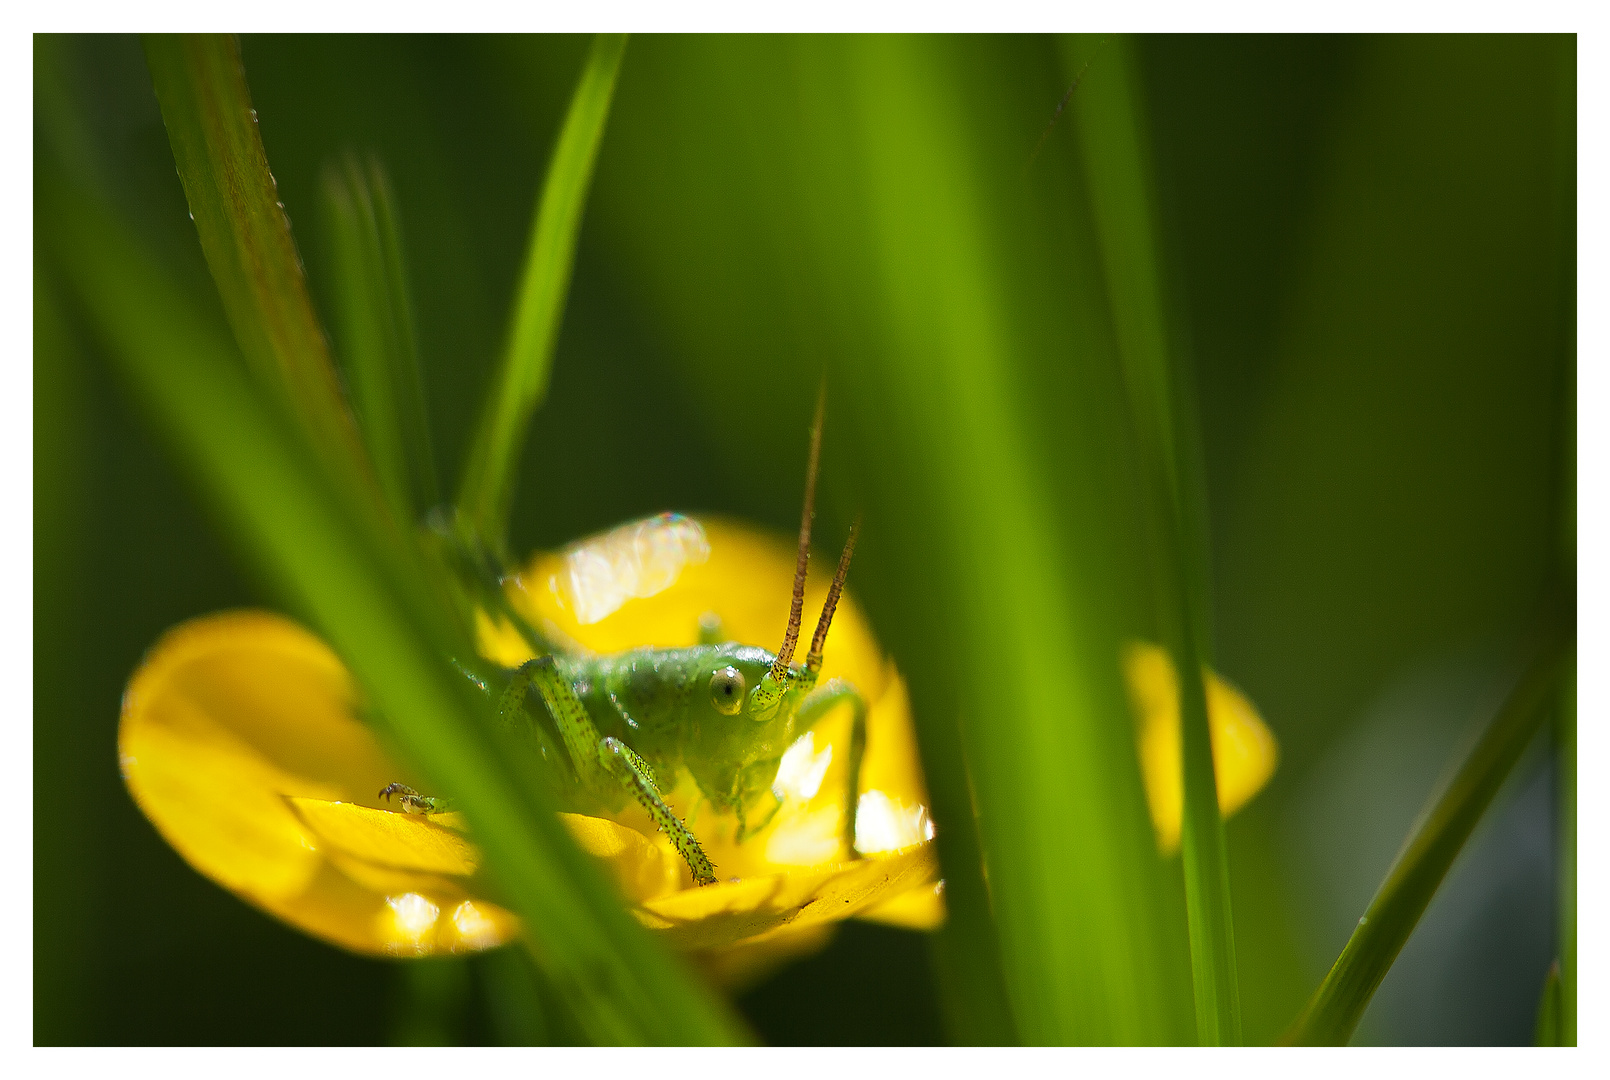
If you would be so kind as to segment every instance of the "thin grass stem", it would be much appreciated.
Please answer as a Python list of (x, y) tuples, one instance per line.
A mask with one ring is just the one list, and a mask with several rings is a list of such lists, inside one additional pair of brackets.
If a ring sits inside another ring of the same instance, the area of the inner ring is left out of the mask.
[[(1165, 292), (1150, 169), (1129, 41), (1109, 39), (1098, 58), (1080, 65), (1078, 55), (1101, 44), (1066, 42), (1063, 67), (1083, 80), (1073, 101), (1115, 333), (1147, 489), (1151, 559), (1160, 634), (1179, 671), (1196, 672), (1211, 662), (1210, 609), (1207, 587), (1206, 514), (1200, 481), (1203, 471), (1189, 371)], [(1181, 708), (1184, 795), (1182, 845), (1198, 1038), (1205, 1045), (1238, 1044), (1242, 1037), (1228, 871), (1202, 680), (1182, 679)]]
[(1428, 804), (1342, 952), (1283, 1041), (1301, 1045), (1343, 1045), (1349, 1041), (1373, 995), (1403, 947), (1478, 821), (1532, 737), (1551, 713), (1563, 669), (1573, 648), (1562, 620), (1552, 625), (1529, 665), (1447, 782)]
[(412, 313), (394, 200), (380, 163), (349, 155), (326, 171), (323, 183), (325, 217), (333, 249), (340, 353), (351, 387), (359, 423), (388, 503), (400, 520), (412, 521), (439, 500)]
[(515, 306), (509, 340), (471, 444), (458, 493), (458, 507), (493, 551), (503, 552), (520, 454), (532, 415), (545, 395), (571, 277), (583, 210), (626, 42), (625, 35), (599, 35), (594, 42), (562, 126), (541, 192)]

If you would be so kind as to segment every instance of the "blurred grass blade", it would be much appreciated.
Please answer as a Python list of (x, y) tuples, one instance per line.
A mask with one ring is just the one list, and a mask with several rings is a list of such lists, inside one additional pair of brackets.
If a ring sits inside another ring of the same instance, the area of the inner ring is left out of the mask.
[(472, 964), (481, 984), (481, 990), (493, 1032), (499, 1044), (513, 1046), (557, 1045), (562, 1042), (562, 1032), (555, 1027), (556, 1011), (544, 1000), (539, 985), (541, 977), (527, 954), (515, 949), (497, 949), (475, 959)]
[[(1560, 360), (1562, 375), (1560, 441), (1557, 450), (1559, 489), (1558, 557), (1560, 589), (1575, 595), (1577, 574), (1577, 268), (1577, 85), (1577, 43), (1574, 35), (1555, 38), (1556, 60), (1554, 87), (1554, 207), (1559, 261), (1562, 270), (1561, 319), (1565, 329), (1565, 347)], [(1574, 656), (1562, 677), (1555, 735), (1556, 769), (1557, 958), (1560, 966), (1560, 1045), (1577, 1046), (1577, 670)]]
[[(1120, 38), (1063, 42), (1063, 72), (1068, 79), (1083, 78), (1072, 99), (1119, 351), (1146, 480), (1152, 539), (1152, 570), (1161, 635), (1179, 671), (1201, 671), (1211, 660), (1205, 513), (1201, 491), (1202, 470), (1189, 371), (1165, 296), (1151, 180), (1129, 40)], [(1184, 679), (1181, 696), (1184, 793), (1182, 844), (1199, 1041), (1206, 1045), (1239, 1044), (1241, 1025), (1228, 871), (1209, 736), (1204, 687), (1200, 679)]]
[(369, 473), (355, 425), (343, 397), (324, 335), (309, 299), (302, 264), (262, 146), (236, 39), (229, 35), (150, 35), (144, 40), (147, 59), (175, 161), (206, 258), (240, 348), (257, 378), (283, 395), (327, 460), (352, 479)]
[(1554, 624), (1538, 653), (1446, 785), (1427, 806), (1341, 954), (1284, 1040), (1301, 1045), (1346, 1045), (1375, 992), (1440, 885), (1446, 873), (1504, 779), (1550, 712), (1571, 647), (1560, 624)]
[(1573, 1045), (1565, 1041), (1562, 1025), (1563, 1013), (1561, 994), (1561, 964), (1557, 958), (1550, 966), (1539, 1002), (1534, 1032), (1534, 1046), (1556, 1046)]
[[(812, 258), (811, 272), (835, 284), (827, 305), (799, 308), (805, 355), (831, 358), (829, 423), (851, 427), (853, 475), (839, 479), (868, 506), (860, 587), (909, 683), (953, 922), (939, 937), (935, 954), (953, 1037), (979, 1041), (1021, 1040), (1033, 1044), (1144, 1043), (1176, 1040), (1179, 983), (1167, 954), (1162, 877), (1148, 830), (1117, 664), (1121, 620), (1128, 618), (1126, 506), (1113, 505), (1105, 467), (1117, 452), (1117, 425), (1105, 423), (1123, 399), (1107, 338), (1089, 329), (1100, 310), (1084, 230), (1067, 210), (1073, 168), (1064, 147), (1041, 156), (1049, 184), (1025, 187), (1021, 119), (1033, 113), (1035, 87), (1000, 79), (1000, 60), (1044, 72), (1055, 63), (1040, 41), (863, 37), (794, 40), (750, 69), (769, 81), (777, 68), (798, 72), (803, 83), (778, 99), (811, 103), (807, 120), (787, 119), (781, 159), (803, 193), (807, 241), (789, 240), (789, 269)], [(701, 223), (742, 249), (742, 230), (767, 227), (729, 188)], [(777, 408), (800, 406), (809, 388), (778, 382)], [(737, 350), (729, 379), (754, 378), (755, 358)], [(750, 104), (756, 129), (774, 120), (775, 101)], [(787, 276), (778, 303), (796, 303)]]
[(400, 520), (412, 521), (439, 500), (412, 312), (394, 199), (380, 163), (348, 155), (327, 170), (323, 178), (324, 207), (334, 254), (338, 339), (360, 426), (384, 495)]
[(1557, 823), (1558, 962), (1560, 966), (1561, 1045), (1577, 1046), (1577, 706), (1576, 661), (1572, 656), (1561, 679), (1556, 733)]
[(431, 957), (410, 962), (399, 972), (401, 985), (390, 1021), (390, 1044), (394, 1046), (448, 1046), (456, 1044), (470, 1007), (472, 987), (469, 961), (463, 957)]
[(48, 175), (37, 190), (55, 256), (127, 382), (257, 568), (344, 658), (397, 744), (433, 785), (461, 802), (494, 875), (525, 922), (529, 949), (555, 982), (589, 1038), (604, 1043), (700, 1043), (733, 1040), (740, 1030), (718, 1000), (629, 916), (599, 871), (567, 838), (545, 791), (521, 768), (519, 751), (495, 732), (488, 698), (456, 670), (449, 657), (475, 664), (473, 648), (439, 607), (409, 549), (385, 541), (366, 509), (342, 502), (340, 485), (325, 474), (280, 414), (261, 401), (221, 340), (108, 212)]
[(559, 135), (540, 196), (506, 350), (492, 384), (468, 455), (457, 504), (491, 548), (502, 553), (520, 456), (531, 415), (544, 397), (571, 277), (582, 214), (626, 42), (625, 35), (600, 34), (595, 39)]

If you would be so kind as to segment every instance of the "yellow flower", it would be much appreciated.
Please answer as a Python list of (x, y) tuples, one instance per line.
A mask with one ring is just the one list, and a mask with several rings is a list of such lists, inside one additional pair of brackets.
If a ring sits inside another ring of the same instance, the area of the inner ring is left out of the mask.
[[(339, 659), (318, 638), (283, 616), (249, 610), (197, 618), (165, 634), (135, 674), (125, 695), (119, 739), (123, 777), (141, 810), (190, 865), (254, 905), (325, 941), (366, 955), (413, 956), (474, 951), (508, 943), (521, 933), (518, 919), (488, 897), (479, 855), (458, 814), (415, 816), (396, 812), (375, 793), (393, 781), (421, 787), (361, 723), (359, 693)], [(784, 755), (776, 782), (782, 806), (765, 827), (738, 845), (734, 816), (717, 810), (684, 772), (665, 794), (716, 866), (720, 884), (695, 888), (685, 861), (635, 802), (614, 818), (562, 814), (575, 841), (604, 864), (637, 917), (728, 985), (748, 981), (787, 958), (821, 947), (839, 921), (852, 917), (929, 930), (945, 919), (927, 800), (903, 680), (880, 650), (857, 604), (846, 595), (834, 622), (821, 677), (850, 680), (870, 703), (855, 840), (860, 859), (847, 859), (841, 840), (850, 722), (848, 707), (822, 719)], [(793, 571), (792, 544), (732, 523), (666, 516), (632, 524), (534, 560), (506, 584), (510, 604), (533, 625), (576, 648), (605, 654), (637, 646), (680, 647), (699, 641), (701, 620), (716, 616), (721, 638), (777, 647), (786, 626)], [(1177, 846), (1181, 802), (1178, 688), (1168, 656), (1155, 646), (1132, 644), (1124, 652), (1143, 773), (1160, 849)], [(1274, 770), (1275, 742), (1248, 701), (1209, 673), (1207, 687), (1221, 805), (1226, 815), (1250, 798)], [(513, 668), (532, 654), (514, 627), (481, 617), (479, 648), (489, 658)], [(806, 612), (820, 609), (828, 574), (815, 573), (806, 586)]]
[[(126, 689), (119, 739), (123, 775), (136, 803), (190, 865), (246, 900), (310, 934), (356, 952), (400, 957), (469, 951), (505, 944), (520, 932), (517, 918), (486, 897), (477, 851), (456, 814), (416, 816), (392, 812), (375, 794), (393, 780), (421, 787), (358, 720), (359, 695), (343, 665), (321, 641), (290, 620), (260, 611), (197, 618), (171, 631), (154, 647)], [(776, 785), (785, 798), (767, 828), (738, 845), (731, 815), (718, 813), (684, 774), (666, 799), (698, 835), (722, 882), (695, 889), (685, 863), (634, 802), (617, 820), (562, 814), (578, 844), (605, 862), (637, 917), (729, 983), (749, 978), (789, 956), (818, 947), (846, 916), (930, 929), (944, 919), (925, 791), (903, 681), (881, 654), (857, 606), (847, 596), (834, 622), (822, 675), (850, 679), (870, 702), (856, 845), (863, 859), (847, 859), (839, 841), (850, 721), (847, 708), (823, 719), (785, 754)], [(545, 630), (599, 653), (640, 645), (683, 646), (698, 641), (701, 616), (719, 616), (723, 638), (777, 647), (786, 622), (793, 568), (791, 545), (726, 522), (663, 518), (627, 526), (556, 555), (540, 555), (507, 586), (514, 607)], [(531, 655), (513, 629), (483, 620), (481, 648), (488, 657), (513, 667)], [(806, 610), (821, 606), (823, 575), (812, 575)]]
[[(1124, 649), (1122, 663), (1136, 720), (1137, 744), (1149, 808), (1160, 851), (1171, 854), (1179, 845), (1183, 802), (1181, 729), (1178, 678), (1167, 651), (1153, 644), (1130, 642)], [(1274, 737), (1248, 698), (1207, 668), (1203, 670), (1217, 793), (1222, 816), (1229, 817), (1261, 790), (1277, 768), (1278, 750)]]

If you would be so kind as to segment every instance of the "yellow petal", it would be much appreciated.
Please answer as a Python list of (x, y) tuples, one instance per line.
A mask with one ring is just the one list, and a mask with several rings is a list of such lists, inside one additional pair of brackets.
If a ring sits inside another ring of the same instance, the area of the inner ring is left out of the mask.
[(126, 689), (119, 731), (120, 759), (126, 783), (137, 804), (169, 843), (196, 869), (270, 914), (340, 947), (374, 955), (419, 955), (484, 948), (504, 943), (519, 932), (516, 918), (480, 894), (477, 853), (463, 838), (435, 821), (382, 811), (376, 794), (386, 783), (410, 779), (385, 753), (355, 714), (355, 692), (345, 668), (321, 641), (288, 619), (265, 612), (234, 612), (193, 620), (167, 633), (148, 655)]
[(641, 905), (640, 918), (647, 925), (660, 930), (684, 948), (699, 949), (763, 940), (768, 935), (851, 917), (879, 903), (931, 883), (938, 869), (932, 843), (927, 843), (899, 852), (850, 862), (836, 863), (676, 892)]
[[(1136, 721), (1137, 745), (1147, 799), (1160, 850), (1167, 854), (1178, 848), (1183, 804), (1183, 773), (1178, 682), (1174, 666), (1166, 650), (1151, 643), (1131, 642), (1124, 648), (1122, 664)], [(1247, 697), (1205, 667), (1204, 680), (1220, 812), (1227, 818), (1252, 798), (1271, 778), (1278, 761), (1278, 748), (1273, 735)]]
[(462, 876), (474, 874), (481, 859), (475, 848), (456, 833), (421, 816), (377, 810), (353, 804), (291, 797), (290, 804), (322, 841), (346, 854), (392, 868)]
[(909, 890), (868, 908), (859, 917), (865, 920), (908, 929), (931, 931), (943, 926), (946, 916), (943, 897), (943, 881), (938, 881), (929, 886)]
[[(865, 886), (866, 877), (838, 882), (830, 876), (818, 885), (824, 908), (854, 909), (856, 918), (927, 932), (942, 926), (945, 917), (941, 882), (911, 886), (909, 881), (933, 874), (932, 845), (928, 843), (921, 852), (907, 853), (906, 871), (919, 871), (909, 877), (886, 876), (889, 868), (876, 869), (869, 865), (862, 870), (879, 886), (874, 896), (857, 898), (845, 889)], [(734, 993), (754, 984), (793, 959), (812, 953), (826, 945), (839, 922), (831, 916), (823, 918), (795, 918), (759, 935), (735, 944), (693, 951), (692, 958), (714, 982)]]
[(633, 901), (642, 901), (660, 897), (691, 884), (691, 873), (683, 880), (684, 863), (669, 843), (659, 845), (638, 832), (606, 819), (567, 813), (559, 816), (581, 848), (604, 862), (624, 894)]

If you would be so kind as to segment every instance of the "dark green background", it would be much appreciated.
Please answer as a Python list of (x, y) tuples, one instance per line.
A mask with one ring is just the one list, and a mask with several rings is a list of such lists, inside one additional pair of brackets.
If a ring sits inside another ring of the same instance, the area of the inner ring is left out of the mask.
[[(1283, 746), (1276, 779), (1227, 829), (1248, 1040), (1274, 1039), (1334, 957), (1448, 758), (1501, 683), (1509, 647), (1555, 577), (1575, 570), (1559, 538), (1574, 454), (1574, 40), (1570, 38), (1142, 38), (1139, 53), (1172, 278), (1189, 328), (1207, 460), (1218, 667), (1256, 700)], [(352, 958), (278, 926), (188, 869), (133, 808), (117, 774), (114, 745), (119, 693), (145, 648), (182, 618), (269, 599), (241, 575), (70, 311), (65, 321), (43, 310), (35, 326), (35, 1039), (41, 1043), (361, 1043), (421, 1035), (417, 1011), (438, 992), (442, 1035), (470, 1041), (501, 1038), (481, 979)], [(795, 40), (642, 38), (630, 42), (589, 205), (550, 394), (530, 439), (512, 533), (516, 551), (548, 546), (662, 508), (720, 511), (790, 530), (809, 399), (777, 398), (764, 377), (733, 381), (730, 356), (753, 356), (757, 373), (790, 350), (814, 297), (856, 283), (801, 281), (796, 256), (810, 221), (796, 197), (815, 177), (785, 153), (799, 115)], [(320, 167), (346, 148), (374, 152), (387, 164), (399, 200), (439, 462), (454, 477), (502, 336), (538, 181), (587, 44), (585, 39), (245, 38), (243, 53), (266, 148), (321, 306), (330, 300), (317, 190)], [(1361, 1042), (1524, 1042), (1554, 945), (1549, 755), (1539, 746), (1505, 789), (1364, 1020)], [(121, 207), (216, 309), (137, 40), (36, 39), (36, 143), (115, 192)], [(943, 1038), (925, 943), (916, 934), (852, 924), (826, 953), (786, 970), (739, 1001), (763, 1038), (784, 1042), (931, 1042)], [(1065, 87), (1047, 40), (988, 38), (945, 43), (1018, 88), (1024, 168)], [(849, 509), (829, 424), (824, 518), (837, 527)]]

